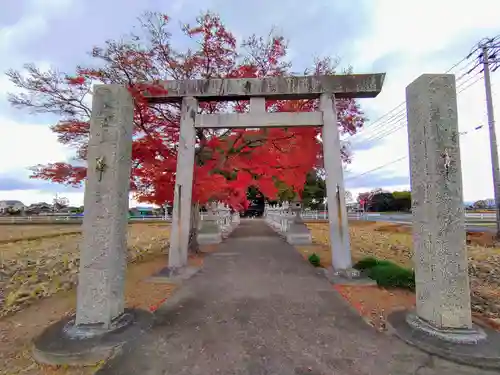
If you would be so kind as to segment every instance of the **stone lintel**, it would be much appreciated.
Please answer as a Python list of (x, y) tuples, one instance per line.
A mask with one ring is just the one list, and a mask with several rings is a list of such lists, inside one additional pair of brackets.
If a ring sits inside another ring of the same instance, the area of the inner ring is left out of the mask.
[(195, 128), (250, 128), (254, 127), (258, 128), (263, 127), (291, 127), (314, 126), (323, 126), (323, 116), (321, 112), (279, 112), (277, 113), (234, 113), (212, 114), (200, 114), (196, 115), (195, 124)]
[(275, 100), (313, 99), (318, 97), (323, 93), (332, 93), (338, 98), (372, 98), (377, 96), (381, 91), (386, 73), (377, 73), (375, 74), (333, 75), (313, 76), (250, 78), (241, 78), (198, 80), (173, 80), (161, 81), (160, 83), (167, 92), (164, 94), (151, 96), (149, 100), (152, 103), (180, 102), (183, 97), (195, 97), (199, 102), (210, 101), (223, 101), (248, 100), (253, 97), (263, 97)]

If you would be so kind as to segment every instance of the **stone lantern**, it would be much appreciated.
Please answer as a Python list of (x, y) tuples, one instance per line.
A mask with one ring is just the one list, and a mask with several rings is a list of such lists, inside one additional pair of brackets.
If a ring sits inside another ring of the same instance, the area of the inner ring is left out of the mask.
[(300, 213), (301, 215), (302, 208), (302, 204), (300, 200), (296, 199), (291, 203), (290, 208), (291, 213), (294, 215), (294, 223), (303, 223), (302, 219)]
[(295, 245), (309, 245), (312, 243), (312, 239), (311, 234), (307, 227), (304, 223), (302, 219), (300, 214), (302, 209), (302, 205), (300, 200), (296, 199), (290, 204), (289, 208), (290, 212), (294, 215), (293, 220), (286, 234), (286, 239), (288, 243)]

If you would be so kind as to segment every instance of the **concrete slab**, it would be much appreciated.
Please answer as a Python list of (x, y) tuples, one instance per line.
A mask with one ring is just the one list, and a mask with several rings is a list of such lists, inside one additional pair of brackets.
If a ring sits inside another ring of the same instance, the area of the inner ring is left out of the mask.
[(358, 277), (346, 277), (346, 275), (342, 275), (330, 268), (324, 269), (324, 273), (326, 277), (332, 284), (339, 285), (352, 285), (375, 286), (377, 285), (376, 281), (369, 278), (362, 274)]
[(157, 273), (146, 280), (147, 282), (160, 283), (179, 284), (192, 277), (201, 270), (199, 267), (195, 267), (185, 266), (187, 267), (176, 268), (172, 268), (166, 267)]

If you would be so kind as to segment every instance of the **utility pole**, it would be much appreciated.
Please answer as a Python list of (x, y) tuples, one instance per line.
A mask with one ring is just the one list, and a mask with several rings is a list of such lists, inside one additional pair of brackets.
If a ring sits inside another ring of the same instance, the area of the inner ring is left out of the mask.
[[(480, 56), (482, 61), (484, 77), (487, 109), (488, 126), (489, 130), (490, 148), (494, 194), (496, 221), (496, 235), (497, 239), (500, 239), (500, 170), (498, 154), (498, 149), (494, 116), (494, 108), (492, 99), (490, 70), (490, 48), (495, 50), (494, 39), (490, 39), (485, 43), (481, 44), (480, 47), (482, 52)], [(491, 57), (493, 61), (497, 60), (494, 51)]]

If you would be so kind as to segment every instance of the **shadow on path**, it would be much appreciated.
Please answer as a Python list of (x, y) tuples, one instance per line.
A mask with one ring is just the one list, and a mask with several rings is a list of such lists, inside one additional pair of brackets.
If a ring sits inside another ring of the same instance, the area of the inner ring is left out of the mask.
[(431, 357), (406, 345), (394, 337), (377, 332), (363, 322), (336, 293), (326, 279), (260, 219), (242, 221), (227, 240), (220, 245), (218, 251), (208, 256), (201, 271), (182, 285), (178, 292), (157, 311), (157, 321), (154, 329), (124, 348), (122, 353), (109, 362), (98, 374), (141, 375), (173, 374), (178, 375), (261, 375), (301, 375), (366, 374), (375, 375), (438, 374), (443, 375), (490, 374), (480, 370), (457, 365)]

